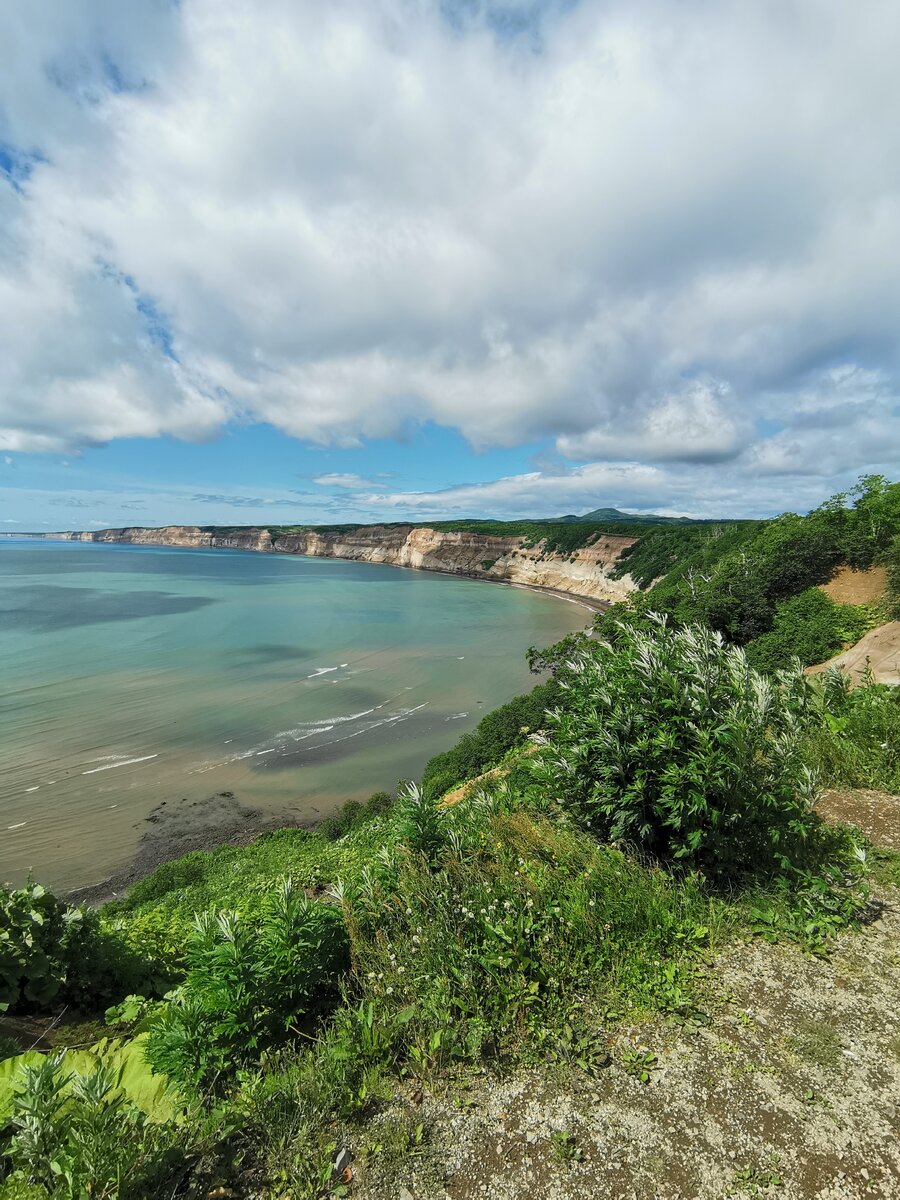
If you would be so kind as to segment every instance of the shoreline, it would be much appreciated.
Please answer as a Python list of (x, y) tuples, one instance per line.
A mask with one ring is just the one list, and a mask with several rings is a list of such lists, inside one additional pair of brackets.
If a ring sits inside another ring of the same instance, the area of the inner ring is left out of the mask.
[(616, 599), (603, 599), (578, 592), (496, 576), (477, 570), (447, 570), (437, 567), (366, 559), (336, 554), (311, 554), (278, 548), (273, 545), (255, 546), (178, 545), (163, 541), (135, 541), (124, 538), (82, 541), (69, 535), (80, 531), (60, 531), (49, 533), (20, 533), (1, 531), (0, 539), (23, 539), (72, 542), (96, 546), (120, 545), (197, 552), (207, 551), (277, 555), (312, 559), (325, 558), (333, 560), (390, 567), (401, 570), (406, 570), (504, 585), (554, 597), (578, 604), (592, 612), (604, 611), (616, 603)]
[[(148, 823), (132, 856), (125, 864), (100, 880), (69, 889), (64, 894), (69, 902), (96, 908), (124, 897), (130, 888), (164, 865), (197, 851), (210, 852), (226, 847), (241, 848), (267, 834), (281, 829), (298, 828), (314, 831), (326, 818), (292, 818), (289, 813), (274, 816), (242, 802), (231, 793), (220, 793), (203, 804), (212, 804), (212, 812), (189, 814), (179, 806), (163, 801), (148, 813), (144, 820)], [(608, 610), (612, 602), (539, 585), (460, 572), (443, 571), (397, 564), (384, 563), (375, 565), (393, 566), (402, 569), (503, 585), (575, 604), (591, 615)], [(247, 548), (233, 548), (235, 553), (280, 553)], [(160, 545), (161, 549), (208, 549), (204, 547), (172, 547)], [(94, 543), (94, 545), (134, 545), (128, 542)], [(55, 540), (52, 536), (43, 538), (38, 535), (34, 540)], [(217, 551), (230, 548), (208, 547)], [(336, 558), (335, 561), (354, 561)]]
[[(289, 815), (267, 816), (257, 809), (243, 805), (230, 793), (222, 793), (214, 799), (226, 801), (232, 811), (223, 823), (211, 823), (209, 819), (185, 823), (180, 829), (153, 829), (167, 803), (162, 802), (143, 820), (151, 826), (144, 833), (133, 856), (124, 866), (99, 881), (67, 890), (64, 894), (66, 901), (96, 909), (110, 902), (123, 899), (131, 887), (145, 879), (160, 867), (195, 852), (211, 853), (223, 848), (242, 848), (251, 844), (261, 837), (283, 829), (305, 829), (313, 832), (320, 822), (301, 819), (291, 820)], [(171, 824), (178, 824), (178, 807), (170, 806)]]

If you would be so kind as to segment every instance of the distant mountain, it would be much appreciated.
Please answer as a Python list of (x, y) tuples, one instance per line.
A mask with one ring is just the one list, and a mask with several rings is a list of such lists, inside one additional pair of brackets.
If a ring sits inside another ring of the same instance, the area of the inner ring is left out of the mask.
[(599, 508), (580, 516), (574, 515), (568, 515), (553, 519), (559, 523), (576, 523), (627, 522), (633, 524), (700, 524), (707, 523), (707, 519), (695, 519), (687, 517), (676, 517), (647, 514), (630, 514), (614, 508)]

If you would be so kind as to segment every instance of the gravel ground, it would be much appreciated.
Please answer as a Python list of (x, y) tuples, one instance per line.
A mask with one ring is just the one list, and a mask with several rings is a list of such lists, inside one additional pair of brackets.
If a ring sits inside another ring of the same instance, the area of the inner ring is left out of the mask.
[[(504, 1078), (478, 1076), (464, 1089), (447, 1087), (423, 1097), (409, 1090), (382, 1119), (388, 1124), (422, 1122), (427, 1130), (427, 1147), (380, 1166), (368, 1166), (361, 1147), (352, 1192), (360, 1200), (490, 1200), (630, 1198), (637, 1200), (683, 1200), (755, 1195), (824, 1200), (900, 1197), (900, 939), (900, 894), (885, 891), (881, 916), (861, 932), (844, 936), (829, 960), (814, 959), (790, 948), (758, 942), (737, 944), (709, 964), (711, 1024), (692, 1033), (660, 1021), (606, 1035), (613, 1063), (595, 1074), (521, 1071)], [(645, 1084), (623, 1069), (623, 1051), (644, 1047), (657, 1058)]]
[[(749, 940), (733, 945), (706, 964), (709, 1024), (691, 1031), (660, 1020), (611, 1032), (597, 1027), (598, 1049), (609, 1052), (610, 1065), (591, 1074), (549, 1066), (498, 1077), (482, 1074), (455, 1086), (442, 1084), (429, 1093), (410, 1086), (380, 1119), (383, 1129), (424, 1127), (424, 1147), (386, 1158), (357, 1147), (352, 1194), (358, 1200), (718, 1200), (725, 1197), (768, 1196), (792, 1200), (896, 1200), (900, 1195), (900, 892), (888, 886), (875, 890), (874, 920), (860, 931), (844, 934), (828, 959), (814, 958), (793, 947)], [(822, 815), (858, 825), (876, 845), (900, 849), (900, 798), (873, 792), (832, 791), (822, 796)], [(632, 1052), (652, 1054), (645, 1083), (625, 1068)], [(368, 1146), (378, 1142), (378, 1119), (367, 1135)]]

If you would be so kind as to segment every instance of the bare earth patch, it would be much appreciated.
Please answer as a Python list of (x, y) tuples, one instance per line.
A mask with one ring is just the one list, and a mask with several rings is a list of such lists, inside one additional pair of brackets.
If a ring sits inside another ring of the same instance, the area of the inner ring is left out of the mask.
[[(708, 1025), (690, 1031), (663, 1019), (612, 1029), (596, 1022), (597, 1050), (609, 1050), (611, 1065), (592, 1074), (555, 1064), (500, 1076), (483, 1073), (458, 1084), (410, 1085), (366, 1133), (366, 1144), (355, 1146), (353, 1197), (363, 1200), (716, 1200), (727, 1197), (768, 1196), (792, 1200), (896, 1200), (900, 1192), (900, 894), (887, 884), (876, 894), (878, 918), (860, 931), (843, 934), (830, 958), (816, 959), (793, 947), (749, 940), (731, 945), (706, 965)], [(900, 848), (900, 798), (874, 792), (825, 792), (819, 808), (826, 817), (856, 824), (877, 846)], [(427, 1145), (385, 1161), (367, 1151), (380, 1123), (424, 1126)], [(647, 1054), (649, 1082), (641, 1082), (634, 1070), (635, 1055)]]
[[(576, 1071), (518, 1071), (506, 1077), (479, 1076), (465, 1091), (442, 1085), (416, 1105), (414, 1092), (397, 1100), (390, 1116), (424, 1122), (430, 1136), (427, 1154), (407, 1155), (386, 1169), (366, 1168), (364, 1147), (358, 1147), (354, 1196), (371, 1200), (426, 1200), (491, 1200), (633, 1198), (637, 1200), (711, 1200), (731, 1196), (768, 1195), (800, 1200), (845, 1200), (900, 1197), (900, 1022), (896, 1004), (900, 991), (900, 895), (890, 893), (880, 919), (860, 933), (845, 935), (831, 960), (817, 960), (791, 948), (754, 942), (736, 945), (709, 964), (711, 1025), (692, 1034), (661, 1020), (597, 1036), (609, 1043), (613, 1065), (593, 1076)], [(631, 1047), (646, 1047), (657, 1059), (646, 1084), (624, 1070), (623, 1054)]]
[(878, 791), (863, 789), (829, 790), (823, 792), (816, 804), (816, 810), (826, 820), (855, 826), (876, 846), (900, 852), (900, 797)]
[(886, 569), (882, 566), (874, 566), (866, 570), (855, 570), (845, 565), (840, 567), (828, 583), (820, 585), (820, 589), (836, 603), (861, 604), (877, 601), (885, 594), (887, 586)]
[(826, 662), (807, 669), (807, 673), (814, 674), (823, 671), (830, 666), (836, 666), (849, 675), (854, 682), (858, 682), (866, 668), (870, 668), (877, 682), (889, 684), (900, 684), (900, 621), (893, 621), (872, 630), (852, 647)]

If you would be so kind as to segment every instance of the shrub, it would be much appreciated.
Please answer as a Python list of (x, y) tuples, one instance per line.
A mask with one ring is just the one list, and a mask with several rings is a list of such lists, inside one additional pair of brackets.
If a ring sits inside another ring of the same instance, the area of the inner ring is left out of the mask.
[(423, 773), (422, 788), (427, 797), (436, 799), (455, 786), (476, 777), (489, 768), (499, 763), (510, 750), (522, 743), (526, 735), (523, 731), (533, 731), (543, 726), (546, 710), (559, 698), (555, 681), (551, 680), (537, 686), (528, 694), (517, 697), (485, 715), (473, 731), (463, 735), (453, 748), (435, 756), (427, 763)]
[(817, 822), (809, 807), (815, 781), (803, 758), (803, 735), (815, 720), (800, 665), (770, 681), (749, 667), (743, 650), (726, 644), (720, 635), (697, 625), (672, 632), (660, 617), (647, 630), (622, 625), (616, 640), (593, 643), (572, 660), (560, 677), (566, 704), (548, 715), (549, 732), (531, 766), (537, 781), (568, 813), (603, 836), (635, 844), (658, 858), (692, 863), (716, 875), (788, 868), (802, 841), (812, 834)]
[(836, 604), (818, 588), (810, 588), (796, 596), (779, 603), (776, 608), (772, 630), (754, 639), (747, 647), (748, 662), (757, 669), (769, 673), (775, 673), (797, 656), (805, 666), (823, 662), (860, 638), (874, 623), (866, 606)]
[(833, 786), (865, 787), (900, 793), (900, 687), (876, 683), (870, 672), (864, 675), (861, 686), (852, 688), (848, 677), (835, 668), (830, 668), (822, 677), (819, 684), (824, 722), (811, 730), (808, 747), (809, 759), (826, 784)]
[(429, 799), (416, 784), (411, 783), (398, 799), (397, 810), (397, 827), (399, 838), (411, 849), (421, 854), (427, 860), (434, 863), (447, 838), (449, 815), (447, 808), (439, 806)]
[(888, 595), (887, 600), (890, 614), (893, 619), (900, 619), (900, 532), (893, 539), (885, 555), (885, 563), (887, 570), (887, 579)]
[(0, 1011), (44, 1010), (62, 1001), (84, 1008), (107, 1002), (129, 990), (138, 990), (145, 984), (153, 968), (111, 931), (104, 928), (95, 911), (68, 905), (39, 884), (30, 881), (19, 889), (0, 889)]
[(394, 798), (392, 793), (383, 790), (373, 794), (368, 800), (362, 803), (351, 799), (332, 817), (327, 818), (320, 822), (316, 831), (330, 841), (336, 841), (352, 830), (358, 828), (373, 818), (385, 814), (393, 804)]
[(13, 1181), (36, 1189), (36, 1195), (62, 1200), (91, 1196), (109, 1200), (137, 1200), (150, 1195), (161, 1195), (166, 1184), (185, 1175), (185, 1150), (177, 1144), (184, 1139), (173, 1126), (151, 1124), (140, 1110), (128, 1103), (113, 1070), (101, 1060), (86, 1074), (68, 1072), (63, 1054), (45, 1056), (23, 1068), (20, 1085), (13, 1094), (9, 1139), (0, 1151), (0, 1160), (5, 1159)]
[(197, 1087), (230, 1077), (244, 1063), (258, 1059), (263, 1050), (282, 1041), (303, 1022), (322, 1010), (335, 996), (339, 978), (347, 959), (346, 936), (339, 913), (322, 903), (311, 901), (286, 878), (267, 902), (259, 919), (241, 918), (232, 913), (198, 915), (186, 952), (188, 967), (187, 977), (167, 1010), (152, 1027), (146, 1053), (152, 1067), (187, 1085)]

